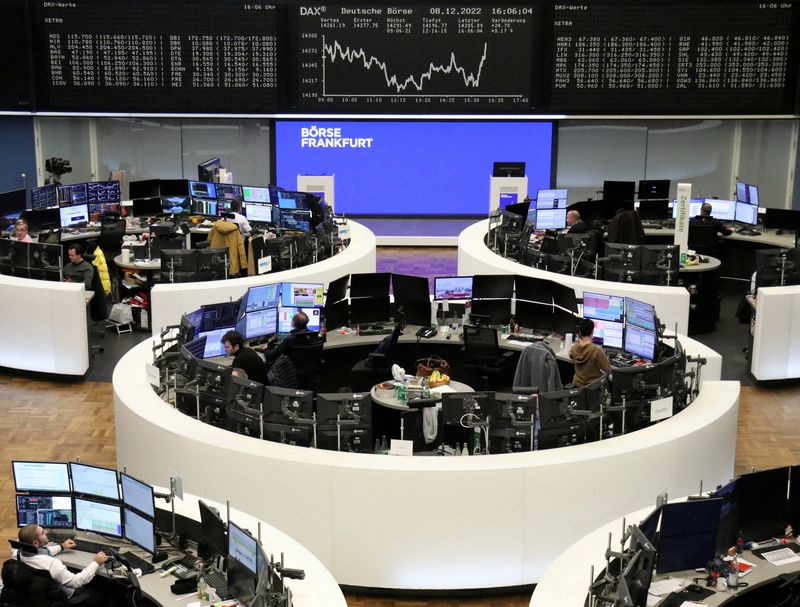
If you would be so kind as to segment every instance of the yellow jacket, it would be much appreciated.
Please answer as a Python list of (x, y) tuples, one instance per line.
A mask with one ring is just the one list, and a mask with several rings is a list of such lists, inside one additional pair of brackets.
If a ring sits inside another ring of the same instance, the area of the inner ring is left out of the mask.
[(109, 295), (111, 292), (111, 283), (106, 260), (103, 251), (97, 246), (92, 253), (94, 256), (92, 263), (95, 267), (100, 277), (100, 278), (105, 295)]
[(238, 274), (241, 272), (246, 272), (247, 266), (247, 259), (244, 246), (244, 242), (241, 233), (237, 224), (231, 221), (221, 219), (214, 223), (208, 238), (211, 247), (214, 248), (224, 247), (228, 248), (229, 264), (229, 274)]

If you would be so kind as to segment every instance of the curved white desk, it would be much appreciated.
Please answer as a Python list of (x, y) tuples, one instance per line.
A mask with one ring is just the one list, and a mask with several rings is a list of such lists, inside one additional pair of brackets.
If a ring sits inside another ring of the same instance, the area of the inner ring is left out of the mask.
[(458, 255), (458, 275), (493, 274), (516, 274), (554, 281), (574, 288), (577, 297), (582, 297), (584, 291), (631, 297), (654, 305), (660, 320), (672, 332), (677, 324), (677, 333), (686, 334), (688, 330), (690, 296), (686, 288), (611, 282), (558, 274), (526, 266), (515, 261), (504, 258), (490, 250), (483, 241), (488, 229), (488, 220), (482, 220), (463, 230), (459, 236)]
[(751, 374), (757, 381), (796, 378), (800, 377), (800, 285), (779, 287), (763, 287), (758, 289), (756, 304), (750, 367)]
[(323, 261), (294, 269), (238, 279), (155, 285), (151, 293), (152, 329), (155, 335), (165, 326), (178, 324), (182, 314), (198, 308), (202, 305), (239, 299), (249, 287), (276, 282), (306, 282), (327, 284), (332, 280), (349, 273), (374, 273), (376, 269), (376, 239), (374, 234), (364, 226), (352, 221), (347, 221), (350, 228), (350, 244), (340, 253)]
[(2, 342), (0, 349), (0, 366), (17, 369), (58, 374), (83, 376), (89, 368), (89, 354), (86, 293), (83, 284), (63, 283), (0, 275), (0, 299), (3, 303), (0, 318), (0, 334)]
[(321, 560), (341, 585), (398, 589), (461, 589), (516, 586), (535, 583), (563, 549), (603, 522), (649, 504), (661, 490), (682, 496), (696, 490), (701, 479), (706, 487), (727, 481), (733, 473), (739, 383), (712, 382), (710, 369), (696, 402), (675, 417), (635, 433), (596, 443), (537, 452), (471, 457), (399, 457), (331, 452), (262, 441), (206, 425), (178, 412), (159, 399), (145, 379), (144, 364), (152, 360), (150, 339), (132, 349), (118, 364), (113, 376), (118, 461), (134, 476), (158, 485), (175, 472), (183, 476), (187, 487), (202, 487), (202, 492), (219, 501), (232, 497), (239, 508), (267, 521), (299, 541)]

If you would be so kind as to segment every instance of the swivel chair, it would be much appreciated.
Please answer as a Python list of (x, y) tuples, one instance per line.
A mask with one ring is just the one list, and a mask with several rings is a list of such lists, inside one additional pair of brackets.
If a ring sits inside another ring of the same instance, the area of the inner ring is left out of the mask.
[(699, 254), (708, 256), (719, 257), (719, 246), (720, 244), (716, 226), (714, 225), (707, 225), (690, 222), (689, 226), (688, 241), (689, 248), (694, 250)]
[(103, 252), (106, 258), (110, 278), (112, 286), (112, 299), (116, 301), (119, 299), (118, 276), (115, 263), (114, 258), (121, 253), (122, 244), (126, 229), (126, 221), (121, 219), (112, 219), (108, 218), (101, 221), (101, 232), (98, 241), (98, 246)]
[(302, 389), (312, 390), (316, 392), (320, 391), (320, 383), (321, 372), (324, 361), (322, 357), (325, 339), (316, 332), (310, 332), (306, 334), (298, 334), (287, 354), (295, 368), (298, 386)]
[[(2, 577), (4, 585), (0, 594), (0, 605), (22, 605), (36, 607), (68, 607), (67, 598), (60, 586), (52, 578), (48, 571), (36, 569), (19, 560), (19, 551), (17, 558), (12, 558), (5, 561), (2, 567)], [(38, 551), (34, 546), (13, 540), (9, 540), (13, 548), (34, 554)]]
[(513, 353), (509, 351), (501, 354), (498, 341), (497, 332), (494, 328), (469, 325), (464, 325), (463, 330), (465, 361), (465, 370), (479, 374), (483, 381), (482, 390), (489, 390), (489, 377), (497, 378), (506, 372)]
[(393, 333), (382, 340), (374, 352), (370, 353), (367, 358), (356, 363), (351, 370), (351, 381), (354, 391), (363, 391), (370, 390), (373, 385), (391, 378), (391, 368), (395, 361), (395, 352), (397, 343), (402, 332), (403, 323), (396, 323)]
[(619, 243), (635, 245), (639, 245), (644, 244), (645, 240), (644, 229), (641, 220), (637, 211), (633, 210), (620, 210), (612, 219), (608, 225), (607, 238), (607, 242), (612, 243)]

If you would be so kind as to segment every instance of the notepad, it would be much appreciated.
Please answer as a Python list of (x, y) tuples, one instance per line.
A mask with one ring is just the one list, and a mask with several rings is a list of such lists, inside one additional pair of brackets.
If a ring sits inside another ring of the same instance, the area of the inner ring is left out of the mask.
[(773, 565), (779, 566), (795, 562), (800, 562), (800, 557), (790, 549), (785, 547), (763, 553), (760, 555)]

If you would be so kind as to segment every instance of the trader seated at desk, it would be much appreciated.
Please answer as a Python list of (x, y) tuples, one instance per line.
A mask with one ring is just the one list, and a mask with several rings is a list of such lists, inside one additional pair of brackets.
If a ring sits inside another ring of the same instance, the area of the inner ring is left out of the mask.
[(590, 319), (583, 318), (578, 323), (578, 328), (580, 339), (572, 346), (569, 355), (575, 364), (573, 382), (577, 388), (584, 387), (598, 379), (604, 374), (611, 374), (612, 366), (602, 348), (598, 345), (593, 343), (592, 338), (594, 331), (594, 322)]
[(69, 261), (63, 268), (64, 281), (67, 282), (83, 283), (87, 291), (92, 290), (92, 284), (95, 270), (93, 265), (88, 262), (83, 258), (84, 250), (80, 244), (70, 244), (67, 249)]
[(722, 221), (714, 218), (711, 214), (713, 209), (712, 204), (708, 202), (704, 202), (701, 207), (700, 215), (690, 218), (690, 225), (696, 225), (713, 226), (720, 235), (727, 236), (733, 232), (733, 230), (726, 227)]
[(14, 235), (13, 239), (19, 242), (24, 242), (29, 243), (33, 242), (29, 234), (29, 229), (27, 223), (22, 219), (18, 219), (15, 223)]
[(237, 224), (243, 238), (249, 237), (252, 230), (252, 228), (246, 217), (241, 214), (242, 204), (240, 200), (236, 199), (231, 199), (230, 213), (233, 215), (232, 221)]
[(568, 227), (567, 234), (584, 234), (588, 232), (588, 226), (581, 218), (580, 213), (576, 210), (568, 210), (566, 218), (566, 223)]
[[(37, 554), (31, 554), (23, 550), (18, 556), (16, 550), (11, 558), (19, 557), (21, 562), (34, 569), (48, 572), (53, 581), (60, 585), (68, 599), (68, 604), (78, 604), (87, 607), (99, 607), (109, 605), (108, 593), (97, 587), (87, 585), (92, 581), (100, 566), (109, 559), (104, 552), (98, 552), (87, 566), (77, 574), (73, 574), (59, 559), (53, 558), (63, 550), (73, 548), (76, 543), (70, 539), (66, 540), (60, 545), (49, 542), (46, 530), (36, 524), (29, 524), (19, 530), (18, 537), (20, 542), (37, 548)], [(23, 589), (12, 588), (11, 580), (6, 580), (6, 585), (11, 589), (23, 591)]]
[(247, 375), (248, 379), (262, 383), (266, 382), (267, 374), (267, 369), (266, 365), (257, 352), (252, 349), (245, 346), (243, 336), (235, 330), (231, 330), (224, 334), (221, 341), (227, 355), (234, 356), (232, 367), (242, 369)]
[(291, 324), (292, 328), (289, 334), (274, 348), (267, 351), (265, 358), (267, 364), (274, 362), (280, 355), (285, 354), (291, 358), (290, 351), (295, 345), (305, 345), (313, 338), (317, 337), (318, 332), (307, 330), (309, 319), (305, 312), (299, 311), (292, 317)]

